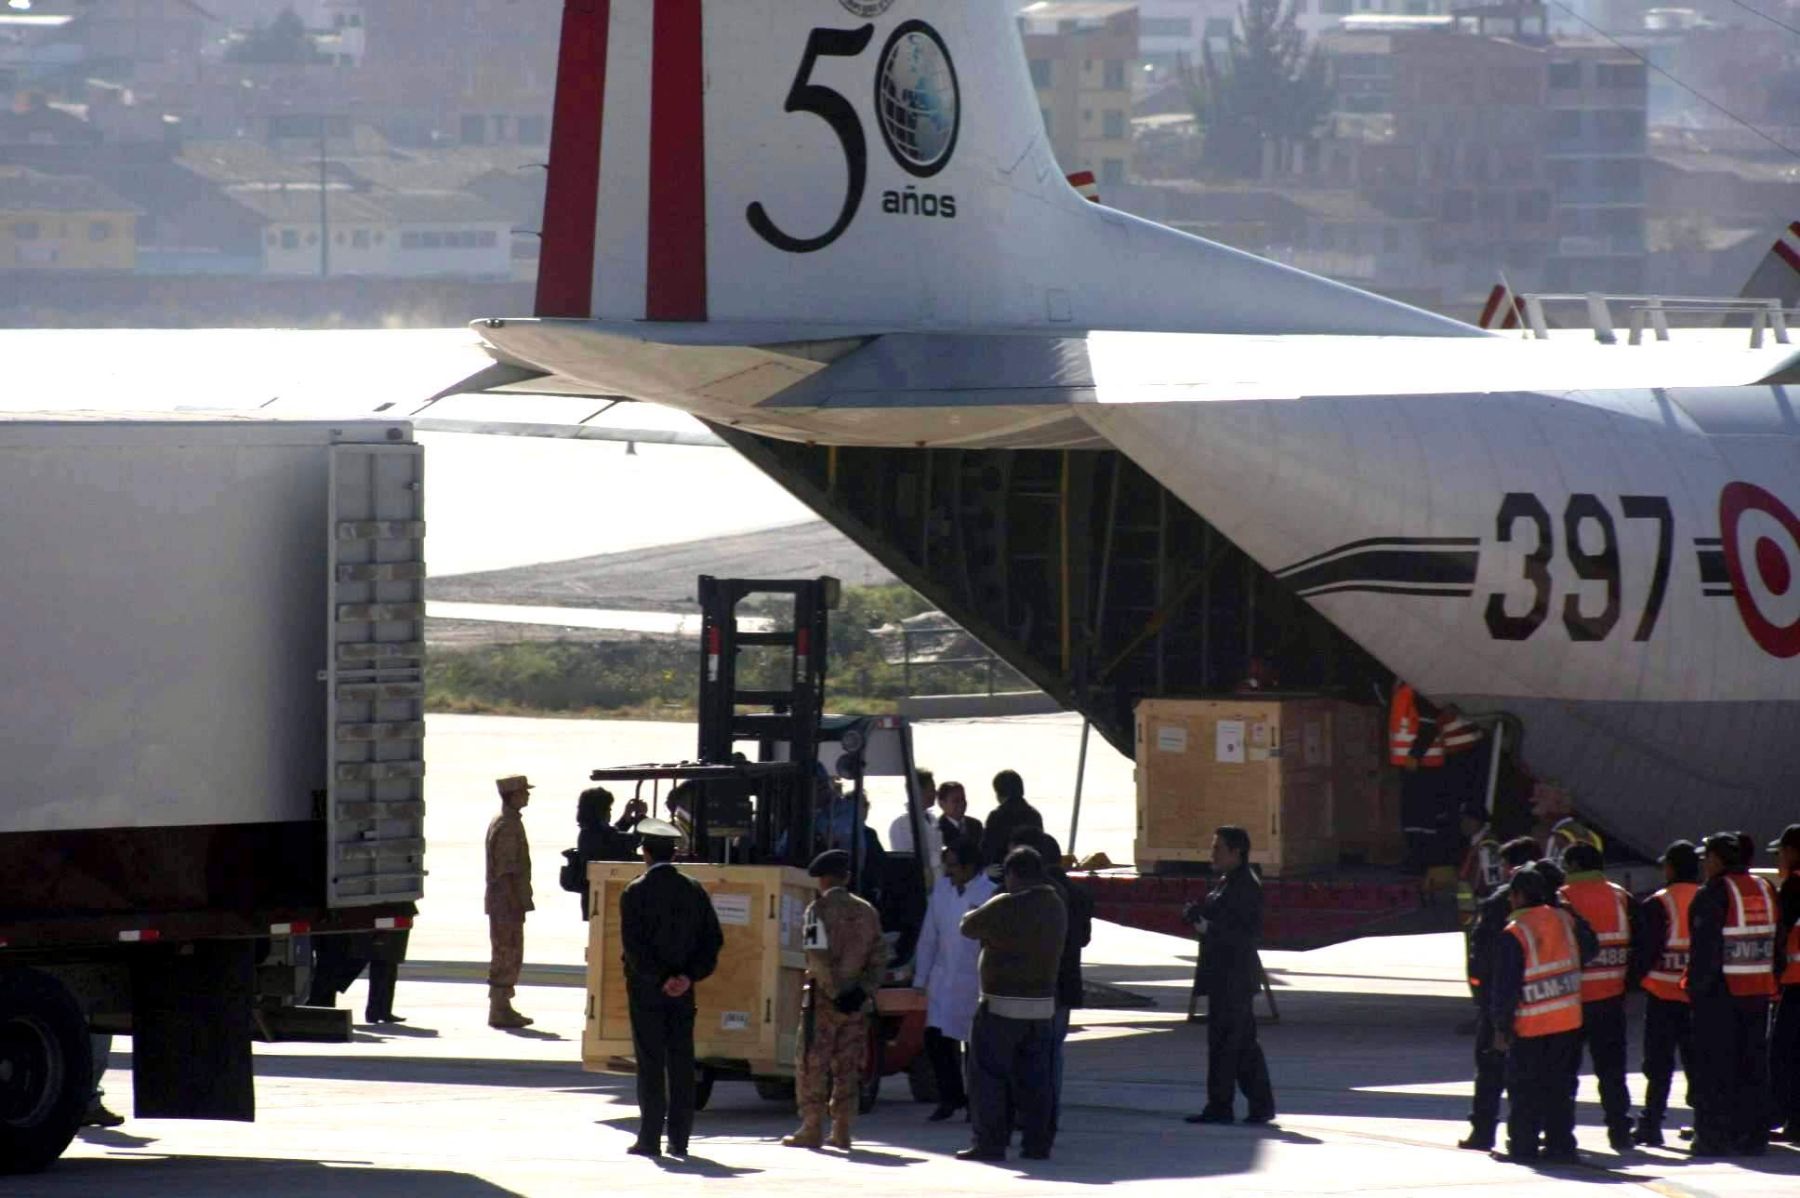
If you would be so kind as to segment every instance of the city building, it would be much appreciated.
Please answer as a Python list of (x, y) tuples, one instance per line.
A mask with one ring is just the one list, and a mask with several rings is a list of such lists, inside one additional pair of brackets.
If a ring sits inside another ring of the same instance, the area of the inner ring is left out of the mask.
[(1643, 291), (1646, 252), (1647, 74), (1644, 64), (1608, 41), (1559, 39), (1546, 48), (1550, 124), (1546, 151), (1553, 201), (1557, 243), (1546, 265), (1544, 284), (1551, 291), (1601, 291), (1631, 293)]
[(29, 11), (18, 14), (45, 18), (68, 17), (47, 41), (43, 52), (63, 57), (70, 69), (66, 77), (96, 76), (145, 87), (187, 81), (199, 77), (205, 50), (226, 32), (227, 25), (204, 4), (193, 0), (106, 0), (101, 4), (83, 0), (31, 0)]
[(1139, 67), (1139, 15), (1136, 3), (1053, 2), (1042, 0), (1021, 9), (1020, 20), (1030, 71), (1052, 147), (1064, 172), (1094, 171), (1102, 189), (1124, 183), (1132, 172), (1132, 99)]
[(512, 277), (510, 220), (477, 197), (448, 193), (363, 193), (341, 185), (291, 184), (269, 187), (231, 188), (229, 197), (261, 220), (262, 274), (289, 276), (353, 275), (398, 278), (451, 277), (503, 279)]
[(0, 269), (59, 271), (130, 271), (136, 266), (136, 207), (98, 182), (87, 178), (53, 175), (19, 167), (0, 167)]
[[(1237, 24), (1242, 0), (1137, 0), (1140, 16), (1140, 58), (1151, 83), (1177, 76), (1185, 64), (1199, 63), (1207, 49), (1216, 55), (1225, 51)], [(1296, 28), (1310, 39), (1341, 26), (1345, 17), (1359, 15), (1418, 16), (1445, 15), (1451, 11), (1451, 0), (1282, 0), (1284, 10), (1293, 12)]]
[(1447, 304), (1489, 288), (1501, 270), (1521, 289), (1641, 291), (1645, 252), (1646, 73), (1642, 64), (1611, 43), (1551, 37), (1543, 6), (1525, 2), (1461, 10), (1449, 17), (1352, 16), (1319, 40), (1337, 100), (1329, 127), (1299, 171), (1324, 186), (1352, 189), (1398, 220), (1429, 219), (1425, 274)]
[(546, 148), (553, 102), (562, 5), (557, 3), (516, 3), (511, 0), (432, 0), (427, 4), (390, 2), (366, 6), (364, 68), (355, 81), (352, 109), (400, 145), (520, 145)]

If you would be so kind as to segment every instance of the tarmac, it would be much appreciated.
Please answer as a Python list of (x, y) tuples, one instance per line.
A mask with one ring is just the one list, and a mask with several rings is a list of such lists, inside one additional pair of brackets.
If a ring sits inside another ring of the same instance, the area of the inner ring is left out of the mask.
[[(876, 1111), (859, 1121), (852, 1153), (781, 1148), (794, 1112), (724, 1080), (697, 1124), (692, 1159), (653, 1161), (624, 1155), (638, 1124), (630, 1078), (584, 1073), (580, 1067), (582, 924), (553, 876), (573, 830), (562, 770), (684, 753), (693, 733), (685, 727), (432, 717), (431, 879), (395, 1004), (407, 1024), (357, 1028), (354, 1044), (257, 1046), (258, 1118), (252, 1125), (131, 1119), (129, 1040), (117, 1042), (107, 1102), (129, 1118), (118, 1130), (85, 1130), (62, 1161), (42, 1175), (0, 1182), (0, 1194), (75, 1196), (316, 1196), (470, 1198), (705, 1190), (757, 1195), (802, 1193), (1051, 1195), (1093, 1193), (1167, 1194), (1201, 1187), (1221, 1194), (1556, 1195), (1594, 1188), (1703, 1198), (1800, 1193), (1800, 1149), (1778, 1146), (1758, 1160), (1692, 1162), (1668, 1149), (1617, 1156), (1607, 1148), (1591, 1077), (1584, 1077), (1579, 1112), (1587, 1167), (1528, 1170), (1454, 1147), (1466, 1128), (1472, 1042), (1456, 1030), (1470, 1015), (1456, 936), (1387, 937), (1303, 953), (1265, 953), (1281, 1017), (1262, 1031), (1281, 1114), (1274, 1127), (1191, 1127), (1180, 1118), (1203, 1104), (1205, 1026), (1187, 1021), (1192, 942), (1101, 923), (1084, 961), (1088, 981), (1138, 996), (1146, 1007), (1078, 1011), (1071, 1036), (1061, 1131), (1051, 1161), (980, 1165), (951, 1158), (968, 1141), (965, 1123), (928, 1124), (900, 1077), (886, 1079)], [(491, 813), (493, 774), (532, 769), (545, 784), (529, 812), (539, 908), (526, 928), (527, 972), (516, 1004), (539, 1022), (518, 1033), (487, 1029), (480, 888), (482, 831)], [(1016, 751), (1049, 773), (1068, 730), (1042, 724), (983, 730), (984, 754)], [(1109, 838), (1131, 818), (1116, 778), (1101, 788), (1093, 825)], [(955, 737), (937, 740), (940, 779)], [(1129, 841), (1090, 843), (1128, 859)], [(361, 1014), (362, 982), (343, 1001)]]

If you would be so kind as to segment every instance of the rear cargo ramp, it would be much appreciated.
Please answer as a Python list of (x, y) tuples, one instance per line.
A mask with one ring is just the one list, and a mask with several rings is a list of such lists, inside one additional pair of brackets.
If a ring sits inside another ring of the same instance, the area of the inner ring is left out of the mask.
[(713, 424), (714, 432), (1063, 706), (1083, 713), (1120, 753), (1135, 754), (1135, 709), (1141, 699), (1231, 694), (1259, 662), (1284, 690), (1315, 692), (1366, 703), (1391, 683), (1390, 672), (1148, 474), (1115, 450), (851, 448), (780, 441)]

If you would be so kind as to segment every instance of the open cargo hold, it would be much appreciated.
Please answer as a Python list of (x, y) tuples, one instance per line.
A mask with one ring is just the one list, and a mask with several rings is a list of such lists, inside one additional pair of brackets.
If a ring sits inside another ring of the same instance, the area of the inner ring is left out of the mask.
[(40, 1168), (64, 1150), (90, 1098), (88, 1029), (132, 1035), (134, 1110), (139, 1117), (245, 1119), (254, 1116), (251, 1029), (272, 1035), (299, 1011), (317, 936), (408, 927), (423, 883), (423, 456), (405, 423), (0, 413), (0, 627), (0, 879), (0, 1024), (51, 1028), (36, 1065), (8, 1055), (31, 1041), (0, 1037), (0, 1076), (15, 1079), (20, 1117), (0, 1122), (0, 1173)]
[[(683, 863), (681, 870), (707, 887), (725, 938), (715, 974), (696, 987), (695, 1051), (698, 1062), (715, 1062), (761, 1077), (792, 1076), (805, 963), (802, 941), (804, 911), (817, 890), (804, 870), (781, 866), (724, 866)], [(634, 1056), (621, 950), (619, 900), (626, 886), (645, 872), (641, 864), (592, 862), (588, 867), (591, 911), (587, 980), (588, 998), (582, 1049), (584, 1068), (597, 1072), (630, 1070)]]
[(1369, 708), (1317, 697), (1234, 697), (1221, 699), (1143, 700), (1137, 710), (1138, 831), (1134, 859), (1145, 873), (1209, 862), (1213, 829), (1226, 823), (1246, 827), (1252, 840), (1252, 859), (1271, 878), (1333, 867), (1345, 856), (1379, 863), (1392, 857), (1398, 835), (1398, 820), (1385, 811), (1378, 713)]

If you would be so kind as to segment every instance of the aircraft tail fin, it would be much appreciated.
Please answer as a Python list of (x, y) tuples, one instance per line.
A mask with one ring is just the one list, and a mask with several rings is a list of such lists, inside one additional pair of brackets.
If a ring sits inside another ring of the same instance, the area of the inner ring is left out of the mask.
[(1784, 228), (1756, 267), (1739, 296), (1746, 299), (1779, 299), (1784, 308), (1800, 306), (1800, 221), (1794, 221)]
[(1514, 292), (1503, 272), (1499, 280), (1491, 290), (1484, 304), (1477, 322), (1479, 328), (1493, 330), (1510, 330), (1522, 328), (1526, 322), (1526, 318), (1523, 299)]
[(829, 323), (858, 329), (1018, 329), (1123, 328), (1160, 331), (1478, 335), (1472, 327), (1088, 203), (1056, 163), (1025, 56), (1014, 0), (566, 0), (537, 305), (540, 317), (669, 322)]

